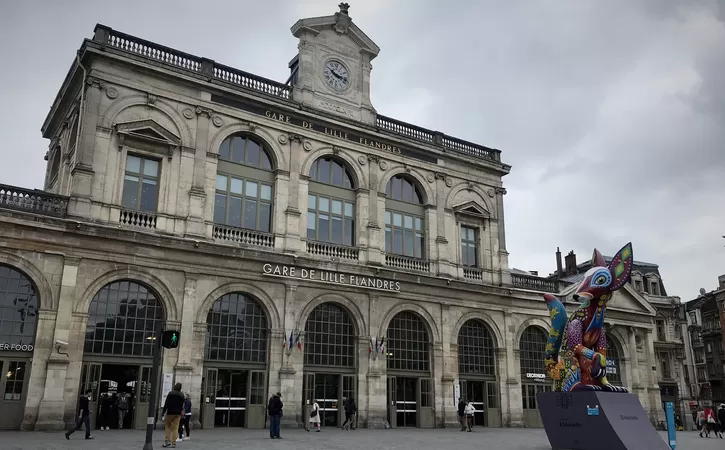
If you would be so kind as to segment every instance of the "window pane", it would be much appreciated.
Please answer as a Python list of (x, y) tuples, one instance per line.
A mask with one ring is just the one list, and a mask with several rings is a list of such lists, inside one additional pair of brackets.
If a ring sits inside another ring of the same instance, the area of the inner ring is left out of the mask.
[(408, 181), (404, 180), (402, 184), (403, 189), (402, 196), (402, 200), (408, 202), (413, 202), (413, 188), (412, 184)]
[(261, 191), (260, 198), (263, 200), (271, 200), (272, 198), (272, 187), (268, 185), (261, 185)]
[(240, 137), (233, 137), (231, 147), (231, 161), (240, 163), (244, 162), (244, 151), (245, 139)]
[(468, 249), (468, 259), (469, 265), (473, 266), (477, 266), (477, 262), (476, 247), (473, 245), (469, 245), (467, 251)]
[(354, 242), (353, 237), (355, 232), (354, 221), (353, 219), (345, 218), (344, 223), (344, 231), (343, 244), (349, 246), (353, 246)]
[(332, 206), (331, 213), (333, 214), (342, 215), (342, 202), (338, 200), (332, 200), (331, 205)]
[(424, 256), (424, 234), (422, 233), (416, 233), (416, 252), (415, 256), (418, 258), (423, 258)]
[(468, 261), (468, 257), (467, 246), (464, 242), (461, 246), (461, 259), (462, 259), (461, 263), (464, 265), (469, 266), (470, 264)]
[(413, 218), (410, 216), (406, 216), (408, 215), (404, 216), (404, 228), (412, 230), (413, 228)]
[(346, 170), (344, 174), (343, 187), (345, 188), (352, 189), (352, 180), (350, 175)]
[(128, 155), (126, 162), (126, 171), (134, 173), (139, 174), (141, 170), (141, 158), (132, 155)]
[(248, 181), (246, 181), (245, 188), (245, 195), (248, 197), (257, 197), (257, 193), (258, 187), (257, 183)]
[(260, 168), (264, 170), (272, 170), (271, 161), (269, 157), (266, 153), (266, 152), (262, 151), (260, 155), (261, 161), (261, 163)]
[(342, 243), (342, 218), (333, 216), (331, 218), (332, 221), (331, 226), (331, 237), (330, 241), (336, 243)]
[(387, 224), (391, 224), (391, 215), (390, 211), (385, 211), (385, 223)]
[(242, 193), (243, 180), (242, 180), (235, 178), (231, 178), (231, 182), (230, 191), (232, 193), (241, 195)]
[(394, 253), (399, 254), (403, 254), (403, 233), (401, 229), (394, 229), (393, 236), (393, 243)]
[(157, 204), (157, 185), (155, 180), (144, 179), (142, 185), (141, 203), (140, 208), (143, 211), (155, 211)]
[(345, 216), (348, 217), (354, 217), (354, 205), (346, 202), (345, 205)]
[(143, 174), (149, 176), (153, 177), (157, 177), (158, 175), (158, 162), (154, 160), (146, 159), (144, 161)]
[(414, 256), (414, 233), (413, 231), (405, 230), (404, 234), (405, 236), (404, 250), (404, 254), (408, 256)]
[(332, 184), (339, 186), (343, 186), (343, 169), (340, 164), (336, 162), (332, 162), (331, 166), (332, 170)]
[(214, 223), (225, 224), (226, 222), (226, 195), (224, 194), (217, 193), (215, 197), (214, 216)]
[(391, 181), (392, 185), (391, 194), (394, 199), (401, 200), (402, 198), (402, 179), (398, 177), (394, 177)]
[(413, 191), (413, 195), (412, 202), (416, 204), (421, 204), (422, 202), (419, 193), (417, 189), (414, 189)]
[(385, 230), (386, 247), (385, 248), (386, 252), (392, 252), (392, 231), (390, 227), (386, 227)]
[(245, 200), (244, 223), (244, 227), (250, 229), (256, 229), (257, 207), (257, 200), (251, 200), (247, 198)]
[(402, 227), (402, 215), (398, 213), (393, 213), (393, 225), (396, 227)]
[(317, 238), (316, 234), (317, 216), (314, 212), (309, 212), (307, 219), (307, 238), (309, 239), (316, 240)]
[(226, 191), (227, 189), (227, 180), (228, 180), (226, 176), (217, 174), (216, 179), (216, 189), (219, 190)]
[(319, 161), (318, 170), (318, 181), (325, 183), (330, 183), (330, 160), (323, 159)]
[(138, 178), (127, 174), (124, 178), (123, 192), (122, 197), (122, 206), (127, 208), (131, 208), (135, 209), (137, 207), (138, 187)]
[(329, 216), (324, 214), (319, 214), (319, 218), (318, 223), (319, 227), (318, 232), (318, 238), (320, 241), (329, 242)]
[(319, 199), (318, 204), (319, 202), (318, 210), (322, 212), (329, 212), (329, 199), (323, 197), (319, 197)]
[(422, 231), (423, 229), (423, 220), (420, 218), (415, 217), (415, 229), (419, 231)]
[(309, 195), (308, 198), (308, 209), (316, 210), (316, 203), (317, 197), (314, 195)]
[(219, 159), (228, 160), (230, 159), (230, 144), (231, 140), (229, 139), (225, 139), (227, 140), (223, 141), (219, 149)]
[(229, 203), (229, 215), (228, 224), (232, 226), (241, 227), (242, 223), (242, 198), (230, 196)]
[(260, 148), (258, 144), (252, 140), (247, 139), (246, 156), (246, 163), (253, 167), (259, 167), (260, 159)]

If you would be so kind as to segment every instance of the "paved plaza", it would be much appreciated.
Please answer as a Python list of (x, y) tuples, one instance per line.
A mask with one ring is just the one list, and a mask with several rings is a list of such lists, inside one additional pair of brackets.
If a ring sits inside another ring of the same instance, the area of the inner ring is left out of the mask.
[[(329, 429), (319, 433), (296, 430), (282, 430), (283, 440), (270, 440), (266, 430), (204, 430), (192, 431), (192, 440), (179, 443), (176, 448), (187, 450), (244, 449), (306, 449), (383, 450), (396, 449), (435, 450), (445, 449), (510, 450), (550, 450), (544, 431), (537, 429), (489, 429), (481, 428), (472, 433), (461, 432), (451, 429), (407, 429), (342, 431), (338, 429)], [(62, 433), (22, 432), (0, 432), (0, 450), (142, 450), (145, 436), (144, 431), (98, 431), (94, 434), (95, 440), (85, 441), (82, 432), (74, 434), (69, 442), (65, 440)], [(725, 441), (718, 438), (702, 439), (694, 432), (679, 432), (677, 450), (705, 450), (725, 448)], [(153, 450), (160, 450), (163, 443), (163, 432), (156, 431)]]

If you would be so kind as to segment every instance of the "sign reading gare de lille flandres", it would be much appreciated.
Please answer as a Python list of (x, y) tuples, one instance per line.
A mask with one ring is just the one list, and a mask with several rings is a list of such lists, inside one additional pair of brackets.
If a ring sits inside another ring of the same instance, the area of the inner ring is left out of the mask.
[(262, 266), (262, 271), (264, 275), (307, 280), (324, 283), (339, 285), (343, 285), (392, 292), (400, 292), (400, 284), (398, 281), (388, 280), (367, 276), (351, 274), (322, 270), (302, 268), (298, 268), (294, 266), (267, 263)]

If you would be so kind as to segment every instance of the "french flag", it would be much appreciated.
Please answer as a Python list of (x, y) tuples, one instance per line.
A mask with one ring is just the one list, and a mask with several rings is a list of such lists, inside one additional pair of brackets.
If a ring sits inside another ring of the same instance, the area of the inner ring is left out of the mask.
[(294, 339), (294, 330), (292, 330), (290, 334), (289, 341), (289, 349), (292, 349), (294, 345), (293, 341)]
[(301, 336), (302, 332), (300, 331), (297, 336), (296, 339), (296, 344), (298, 349), (301, 350), (302, 350), (302, 345)]

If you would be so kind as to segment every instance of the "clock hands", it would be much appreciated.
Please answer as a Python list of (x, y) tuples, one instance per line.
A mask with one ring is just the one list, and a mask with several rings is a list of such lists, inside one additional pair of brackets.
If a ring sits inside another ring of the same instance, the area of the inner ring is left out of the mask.
[(344, 77), (340, 75), (336, 72), (334, 70), (330, 69), (331, 73), (337, 78), (342, 81), (346, 83), (347, 81), (347, 77)]

